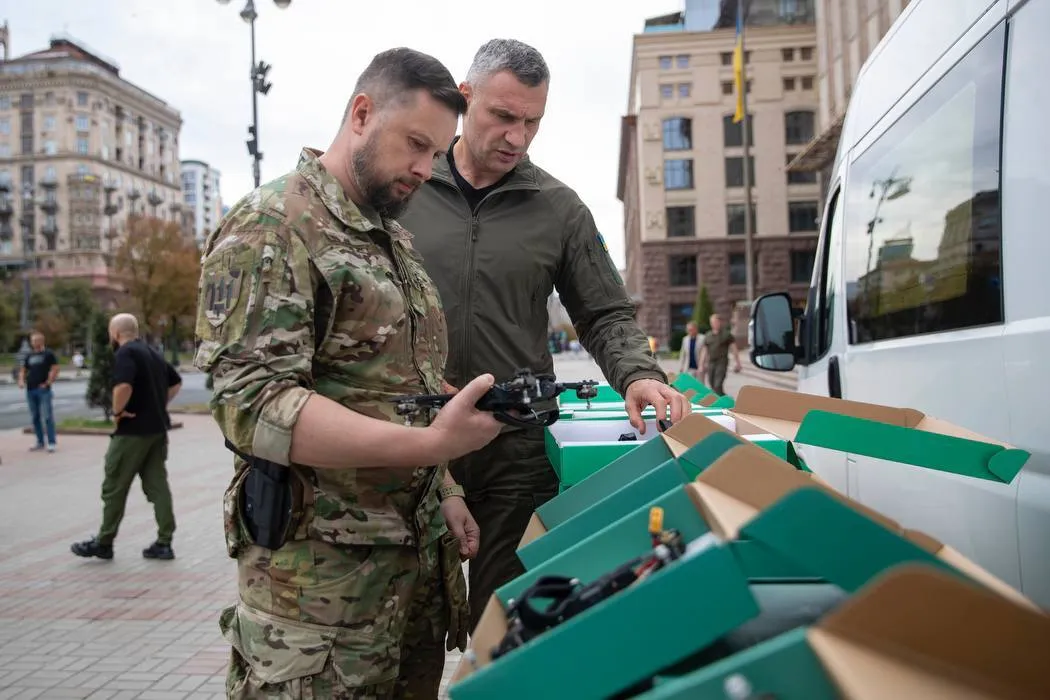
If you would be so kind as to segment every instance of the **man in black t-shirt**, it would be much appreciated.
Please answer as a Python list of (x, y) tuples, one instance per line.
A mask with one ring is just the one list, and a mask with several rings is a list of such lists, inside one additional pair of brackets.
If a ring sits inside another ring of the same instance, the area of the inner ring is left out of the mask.
[[(53, 396), (51, 387), (58, 376), (59, 368), (58, 360), (52, 351), (46, 347), (43, 332), (32, 332), (30, 339), (32, 350), (23, 360), (19, 376), (19, 387), (26, 390), (36, 439), (36, 443), (31, 451), (38, 451), (46, 448), (53, 453), (56, 446), (56, 432), (53, 411)], [(45, 445), (45, 427), (47, 441)]]
[(117, 423), (105, 459), (105, 474), (102, 488), (103, 520), (97, 537), (73, 544), (71, 550), (78, 556), (112, 559), (113, 543), (123, 516), (128, 493), (136, 475), (140, 477), (146, 498), (154, 505), (158, 534), (156, 541), (142, 552), (144, 557), (154, 559), (174, 559), (171, 542), (175, 527), (172, 499), (165, 466), (168, 446), (168, 431), (171, 425), (167, 407), (181, 387), (181, 378), (173, 366), (139, 337), (137, 319), (131, 314), (118, 314), (110, 320), (109, 332), (115, 351), (114, 359), (112, 412)]

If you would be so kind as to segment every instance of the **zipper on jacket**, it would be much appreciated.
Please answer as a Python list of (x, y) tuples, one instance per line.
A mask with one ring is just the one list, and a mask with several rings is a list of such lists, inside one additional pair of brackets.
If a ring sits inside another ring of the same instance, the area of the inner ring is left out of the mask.
[[(462, 338), (459, 344), (460, 348), (456, 363), (459, 369), (458, 373), (461, 384), (469, 381), (474, 378), (467, 376), (469, 353), (471, 345), (471, 330), (473, 323), (473, 280), (475, 272), (475, 262), (474, 245), (477, 240), (478, 226), (478, 218), (477, 209), (470, 213), (468, 236), (465, 249), (465, 263), (464, 268), (466, 272), (463, 283), (463, 298), (464, 320)], [(461, 200), (468, 205), (464, 196), (460, 193)]]
[[(465, 274), (462, 287), (463, 311), (463, 328), (462, 339), (457, 343), (458, 351), (449, 353), (456, 356), (455, 364), (461, 382), (467, 382), (475, 378), (468, 375), (473, 323), (473, 282), (476, 264), (474, 246), (478, 239), (479, 221), (479, 213), (482, 206), (490, 197), (499, 193), (517, 190), (530, 189), (519, 184), (506, 185), (485, 195), (474, 210), (470, 209), (469, 202), (453, 181), (438, 177), (431, 180), (453, 190), (467, 211), (469, 228), (464, 253), (464, 264)], [(496, 377), (497, 382), (505, 378)]]

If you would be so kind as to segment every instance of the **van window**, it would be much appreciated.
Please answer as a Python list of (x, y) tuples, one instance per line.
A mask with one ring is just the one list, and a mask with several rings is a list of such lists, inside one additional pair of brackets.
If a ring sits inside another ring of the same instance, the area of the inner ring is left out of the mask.
[(850, 342), (856, 344), (1003, 322), (1001, 269), (1000, 138), (1005, 25), (1000, 25), (983, 39), (850, 165), (846, 190), (845, 273)]
[(806, 325), (806, 333), (807, 361), (811, 363), (817, 361), (827, 353), (831, 347), (836, 265), (830, 263), (837, 260), (841, 235), (842, 217), (838, 211), (840, 191), (837, 187), (831, 195), (827, 207), (808, 298), (808, 309)]

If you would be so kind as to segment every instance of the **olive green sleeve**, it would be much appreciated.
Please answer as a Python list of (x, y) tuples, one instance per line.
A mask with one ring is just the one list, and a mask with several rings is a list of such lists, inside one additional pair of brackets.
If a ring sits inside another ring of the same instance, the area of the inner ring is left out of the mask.
[(564, 249), (556, 283), (561, 300), (577, 331), (581, 344), (593, 356), (612, 387), (623, 396), (629, 383), (642, 378), (652, 378), (666, 383), (667, 377), (650, 348), (648, 338), (634, 319), (634, 308), (589, 210), (577, 197), (560, 207), (565, 220)]
[(226, 233), (203, 258), (196, 333), (200, 341), (194, 365), (213, 376), (212, 412), (222, 432), (240, 451), (283, 465), (290, 464), (291, 436), (296, 421), (312, 390), (311, 366), (314, 346), (312, 262), (299, 237), (278, 225), (255, 225)]

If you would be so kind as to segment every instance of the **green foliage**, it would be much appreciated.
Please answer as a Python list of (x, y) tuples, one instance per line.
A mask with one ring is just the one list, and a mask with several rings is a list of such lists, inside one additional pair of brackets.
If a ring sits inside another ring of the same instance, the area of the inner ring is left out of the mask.
[(97, 313), (92, 318), (92, 345), (91, 372), (85, 398), (89, 406), (102, 409), (107, 421), (111, 419), (112, 405), (112, 379), (114, 356), (108, 332), (108, 320), (103, 314)]
[(0, 352), (7, 352), (13, 349), (13, 345), (18, 335), (19, 311), (16, 299), (8, 288), (0, 288)]
[(56, 280), (50, 290), (50, 295), (58, 316), (62, 319), (68, 334), (67, 340), (72, 346), (86, 347), (92, 331), (91, 320), (100, 310), (93, 297), (91, 286), (88, 282), (81, 280)]
[[(85, 345), (90, 334), (90, 320), (98, 309), (89, 283), (81, 280), (56, 280), (53, 284), (32, 280), (30, 289), (29, 320), (31, 328), (44, 333), (48, 347), (61, 355), (70, 345), (79, 346)], [(7, 350), (21, 335), (20, 320), (23, 292), (22, 279), (11, 279), (0, 294), (0, 348)]]
[(714, 313), (714, 308), (706, 286), (701, 286), (698, 292), (696, 300), (694, 304), (694, 311), (692, 319), (697, 325), (699, 333), (706, 333), (710, 328), (710, 318)]

